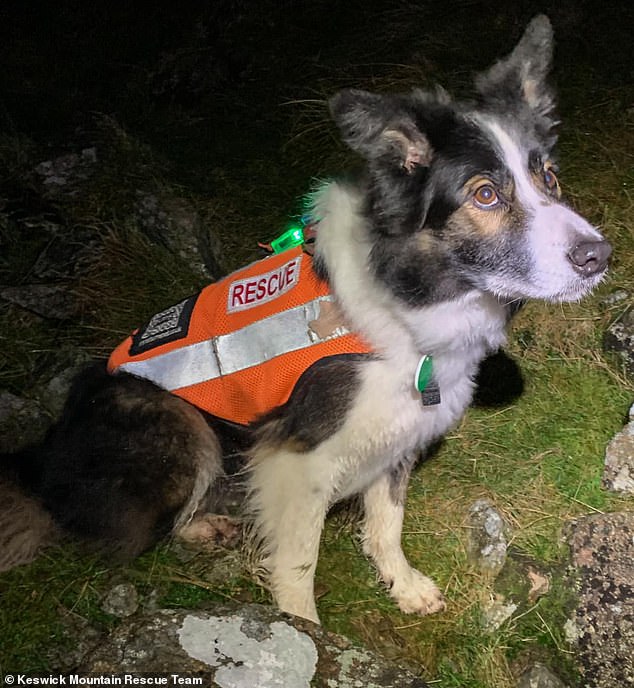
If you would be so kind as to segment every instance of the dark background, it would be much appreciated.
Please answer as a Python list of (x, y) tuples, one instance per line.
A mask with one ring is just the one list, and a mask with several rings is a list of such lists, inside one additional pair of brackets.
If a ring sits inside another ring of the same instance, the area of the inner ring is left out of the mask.
[(210, 2), (87, 2), (83, 0), (5, 2), (0, 6), (0, 129), (24, 132), (48, 143), (67, 143), (95, 112), (113, 115), (126, 128), (173, 156), (213, 157), (215, 163), (245, 158), (255, 148), (276, 150), (288, 135), (292, 109), (279, 106), (290, 99), (316, 98), (321, 81), (340, 86), (389, 78), (391, 65), (418, 65), (432, 82), (450, 75), (452, 88), (467, 83), (468, 75), (510, 50), (529, 19), (538, 12), (547, 12), (554, 24), (558, 44), (557, 73), (564, 109), (569, 101), (566, 91), (581, 90), (586, 103), (608, 89), (632, 82), (634, 14), (631, 3), (560, 0), (556, 3), (519, 1), (515, 2), (448, 1), (390, 2), (378, 0), (314, 0), (308, 3), (297, 0), (217, 0)]

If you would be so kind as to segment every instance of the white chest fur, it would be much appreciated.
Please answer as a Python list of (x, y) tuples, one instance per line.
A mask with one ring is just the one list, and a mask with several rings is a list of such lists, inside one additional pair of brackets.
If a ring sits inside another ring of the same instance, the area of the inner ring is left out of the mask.
[[(504, 342), (504, 309), (487, 297), (471, 297), (466, 302), (431, 307), (425, 319), (419, 314), (420, 335), (416, 344), (434, 356), (434, 376), (440, 388), (441, 404), (423, 407), (420, 394), (415, 388), (414, 375), (420, 354), (408, 343), (398, 342), (379, 359), (366, 364), (363, 369), (361, 387), (340, 431), (324, 444), (319, 451), (332, 474), (337, 475), (337, 498), (345, 497), (362, 490), (387, 469), (397, 465), (405, 456), (425, 448), (448, 431), (462, 417), (472, 398), (473, 380), (479, 363), (488, 351), (496, 349)], [(434, 310), (441, 313), (444, 318), (431, 317)]]
[[(361, 386), (340, 430), (316, 450), (318, 472), (327, 471), (339, 498), (361, 491), (387, 469), (399, 463), (406, 455), (425, 447), (441, 436), (460, 419), (471, 400), (474, 376), (479, 363), (489, 351), (497, 350), (505, 341), (506, 309), (491, 295), (474, 290), (455, 299), (418, 308), (409, 308), (395, 300), (387, 287), (376, 282), (369, 266), (370, 243), (359, 207), (359, 197), (352, 191), (335, 183), (323, 187), (316, 198), (315, 213), (320, 220), (317, 241), (317, 251), (326, 261), (333, 290), (352, 328), (372, 344), (379, 358), (363, 365)], [(441, 404), (424, 407), (413, 378), (422, 354), (433, 356), (434, 377), (440, 388)]]

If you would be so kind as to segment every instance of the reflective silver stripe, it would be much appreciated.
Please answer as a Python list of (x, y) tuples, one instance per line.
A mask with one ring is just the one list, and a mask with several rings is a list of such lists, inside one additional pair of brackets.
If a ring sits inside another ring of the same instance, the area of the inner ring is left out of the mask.
[(118, 369), (152, 381), (161, 387), (170, 391), (206, 380), (213, 379), (221, 376), (217, 358), (214, 349), (214, 340), (212, 339), (186, 346), (142, 361), (130, 361), (120, 365)]
[[(143, 361), (132, 361), (122, 364), (118, 369), (150, 380), (170, 391), (200, 383), (239, 371), (262, 363), (282, 354), (302, 349), (325, 340), (319, 339), (309, 328), (309, 323), (319, 318), (320, 302), (333, 300), (331, 296), (325, 296), (296, 307), (270, 316), (236, 331), (152, 357)], [(340, 337), (350, 332), (341, 326), (329, 339)]]

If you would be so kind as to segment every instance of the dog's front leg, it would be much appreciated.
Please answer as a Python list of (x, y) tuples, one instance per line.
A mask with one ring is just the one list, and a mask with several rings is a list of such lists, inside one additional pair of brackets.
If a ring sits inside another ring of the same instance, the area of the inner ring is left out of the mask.
[(263, 459), (259, 456), (251, 470), (251, 511), (253, 519), (252, 535), (259, 551), (259, 567), (275, 601), (281, 610), (319, 623), (314, 596), (314, 577), (318, 556), (320, 539), (330, 495), (310, 479), (310, 455), (281, 451)]
[(445, 603), (442, 594), (432, 580), (410, 566), (402, 550), (401, 539), (405, 498), (411, 465), (411, 461), (406, 461), (399, 467), (382, 475), (364, 492), (364, 501), (363, 544), (365, 553), (373, 560), (382, 579), (388, 587), (391, 595), (404, 613), (430, 614), (445, 609)]

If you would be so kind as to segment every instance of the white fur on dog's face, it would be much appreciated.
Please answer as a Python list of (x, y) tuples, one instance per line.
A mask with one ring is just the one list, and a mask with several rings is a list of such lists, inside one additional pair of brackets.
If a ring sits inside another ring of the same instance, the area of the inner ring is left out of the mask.
[(502, 278), (493, 272), (485, 276), (486, 289), (502, 297), (538, 298), (554, 301), (576, 301), (591, 291), (605, 277), (606, 267), (589, 276), (583, 276), (574, 268), (569, 256), (573, 249), (584, 242), (602, 242), (603, 236), (583, 218), (556, 198), (537, 186), (529, 168), (529, 151), (520, 144), (520, 138), (497, 119), (482, 117), (479, 122), (489, 132), (499, 153), (512, 177), (514, 190), (514, 203), (520, 205), (526, 218), (525, 234), (527, 249), (530, 253), (530, 268), (525, 278), (506, 275)]

